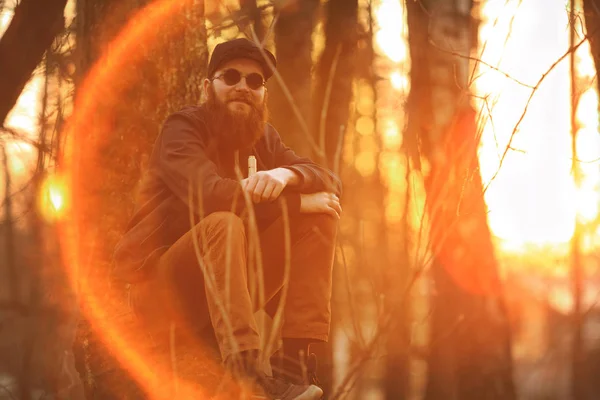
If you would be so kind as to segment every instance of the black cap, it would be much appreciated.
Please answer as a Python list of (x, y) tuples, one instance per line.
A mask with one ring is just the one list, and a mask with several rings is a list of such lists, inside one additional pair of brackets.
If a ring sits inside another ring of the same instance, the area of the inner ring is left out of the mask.
[[(258, 62), (263, 70), (265, 81), (273, 75), (273, 71), (263, 56), (257, 45), (253, 42), (245, 38), (239, 38), (218, 44), (213, 51), (208, 67), (208, 77), (211, 78), (221, 65), (233, 59), (244, 58), (250, 59)], [(263, 47), (265, 54), (270, 60), (275, 68), (276, 62), (274, 55)]]

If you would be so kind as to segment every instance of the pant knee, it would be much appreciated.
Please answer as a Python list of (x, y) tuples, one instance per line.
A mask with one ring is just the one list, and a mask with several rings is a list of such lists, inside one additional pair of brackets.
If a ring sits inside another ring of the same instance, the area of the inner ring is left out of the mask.
[(221, 211), (212, 213), (205, 217), (199, 224), (199, 231), (201, 238), (208, 239), (215, 239), (224, 238), (230, 236), (235, 238), (238, 237), (245, 237), (245, 228), (243, 220), (234, 213), (230, 212)]
[(337, 219), (327, 214), (309, 214), (301, 216), (300, 227), (300, 231), (314, 235), (329, 243), (335, 242), (337, 231), (337, 226), (338, 222)]

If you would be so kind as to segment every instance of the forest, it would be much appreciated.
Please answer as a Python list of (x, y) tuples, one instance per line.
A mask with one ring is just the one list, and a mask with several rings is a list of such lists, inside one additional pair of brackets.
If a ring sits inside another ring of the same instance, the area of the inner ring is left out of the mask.
[[(338, 224), (333, 271), (332, 313), (329, 342), (310, 346), (319, 358), (318, 375), (326, 399), (455, 400), (591, 400), (600, 398), (600, 107), (600, 0), (0, 0), (0, 399), (219, 399), (223, 371), (211, 332), (181, 332), (173, 325), (166, 340), (151, 338), (130, 308), (129, 286), (112, 275), (113, 252), (133, 213), (152, 150), (165, 118), (185, 106), (201, 104), (210, 53), (220, 43), (243, 36), (276, 55), (277, 72), (267, 81), (269, 120), (290, 148), (335, 172), (343, 183), (343, 214)], [(271, 338), (274, 321), (260, 309), (255, 315), (265, 336)]]

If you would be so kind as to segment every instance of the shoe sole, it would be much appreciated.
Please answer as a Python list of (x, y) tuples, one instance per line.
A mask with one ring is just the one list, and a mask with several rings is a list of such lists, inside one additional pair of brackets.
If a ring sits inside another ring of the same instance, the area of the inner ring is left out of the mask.
[(323, 390), (317, 386), (311, 385), (305, 392), (293, 399), (294, 400), (318, 400), (322, 398), (323, 394)]
[[(323, 395), (323, 390), (317, 386), (311, 385), (307, 390), (298, 396), (290, 400), (320, 400)], [(250, 399), (255, 400), (268, 399), (267, 397), (254, 395)], [(274, 399), (277, 400), (282, 400), (280, 399)]]

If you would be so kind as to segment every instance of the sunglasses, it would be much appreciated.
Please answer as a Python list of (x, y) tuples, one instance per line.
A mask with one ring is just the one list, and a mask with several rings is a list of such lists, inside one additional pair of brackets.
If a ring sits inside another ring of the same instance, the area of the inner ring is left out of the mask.
[(235, 69), (227, 69), (220, 75), (213, 78), (214, 79), (222, 79), (226, 85), (230, 86), (234, 86), (240, 82), (242, 78), (245, 78), (246, 84), (250, 89), (255, 90), (259, 89), (262, 85), (263, 87), (265, 83), (263, 76), (258, 73), (252, 73), (244, 75), (239, 71)]

